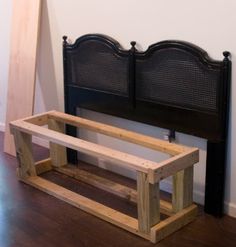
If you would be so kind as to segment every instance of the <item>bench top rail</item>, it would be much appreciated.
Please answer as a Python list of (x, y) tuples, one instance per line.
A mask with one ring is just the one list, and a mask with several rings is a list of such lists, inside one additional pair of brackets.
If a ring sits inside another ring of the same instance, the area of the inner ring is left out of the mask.
[[(104, 124), (59, 112), (55, 111), (51, 111), (43, 114), (38, 114), (38, 115), (11, 122), (10, 125), (12, 132), (16, 129), (23, 132), (46, 139), (48, 141), (85, 153), (92, 156), (103, 158), (115, 163), (117, 165), (136, 171), (141, 171), (148, 174), (150, 183), (155, 183), (169, 176), (198, 162), (199, 158), (199, 152), (197, 148), (193, 148), (171, 143), (123, 129)], [(159, 162), (155, 162), (123, 152), (118, 151), (107, 147), (90, 142), (64, 134), (42, 127), (42, 125), (46, 125), (49, 119), (53, 119), (60, 122), (73, 125), (77, 127), (83, 127), (90, 130), (107, 135), (159, 151), (167, 153), (174, 156), (166, 160)]]

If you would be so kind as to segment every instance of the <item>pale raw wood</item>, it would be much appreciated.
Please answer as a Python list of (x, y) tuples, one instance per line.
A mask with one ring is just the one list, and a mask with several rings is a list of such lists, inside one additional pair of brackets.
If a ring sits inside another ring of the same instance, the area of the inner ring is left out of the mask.
[(138, 224), (136, 219), (127, 215), (96, 202), (78, 194), (67, 189), (63, 187), (51, 182), (37, 176), (33, 177), (28, 177), (27, 179), (23, 179), (22, 181), (53, 196), (70, 204), (82, 210), (91, 214), (108, 222), (118, 226), (126, 230), (143, 237), (144, 238), (149, 239), (149, 235), (143, 234), (138, 231)]
[(118, 196), (126, 199), (129, 201), (136, 203), (137, 201), (137, 194), (136, 190), (133, 189), (123, 185), (116, 183), (111, 180), (101, 177), (84, 170), (78, 168), (73, 165), (67, 165), (67, 166), (56, 168), (58, 167), (54, 167), (54, 171), (55, 170), (70, 177), (72, 177), (78, 180), (108, 192), (114, 194)]
[[(67, 162), (66, 147), (61, 145), (50, 142), (50, 156), (53, 166), (58, 167), (63, 166), (68, 163)], [(55, 131), (62, 133), (65, 133), (65, 128), (64, 123), (62, 123), (52, 119), (48, 119), (48, 128)]]
[(125, 153), (113, 150), (105, 147), (76, 138), (49, 130), (21, 120), (18, 120), (11, 123), (12, 126), (24, 132), (40, 137), (44, 138), (52, 142), (77, 150), (96, 157), (107, 158), (108, 160), (116, 162), (117, 165), (124, 166), (128, 168), (149, 173), (149, 182), (153, 184), (164, 178), (172, 175), (177, 172), (190, 166), (198, 162), (199, 158), (199, 151), (197, 148), (193, 148), (181, 154), (177, 155), (159, 163), (153, 162), (149, 160), (144, 159)]
[(36, 57), (38, 34), (40, 19), (41, 0), (14, 0), (13, 3), (12, 24), (11, 39), (11, 47), (8, 86), (8, 95), (6, 121), (6, 127), (4, 143), (4, 151), (12, 155), (15, 155), (15, 150), (13, 138), (10, 134), (9, 125), (10, 121), (32, 115), (33, 111), (34, 100), (35, 78)]
[(17, 173), (19, 178), (25, 178), (29, 176), (34, 176), (36, 175), (36, 171), (35, 169), (33, 156), (32, 151), (32, 136), (28, 134), (21, 132), (17, 130), (14, 130), (14, 138), (16, 149), (16, 155), (18, 160), (19, 166)]
[(39, 175), (49, 171), (52, 170), (52, 163), (50, 158), (46, 159), (39, 161), (35, 163), (36, 174)]
[[(142, 237), (150, 240), (155, 243), (183, 226), (193, 220), (196, 214), (197, 210), (195, 205), (190, 205), (192, 201), (193, 165), (199, 160), (199, 151), (195, 148), (190, 148), (166, 160), (159, 163), (154, 162), (108, 148), (73, 137), (63, 134), (64, 130), (64, 122), (53, 119), (49, 116), (52, 112), (39, 116), (11, 122), (10, 127), (15, 137), (17, 150), (17, 155), (20, 167), (19, 172), (19, 178), (23, 181), (35, 187), (107, 221)], [(65, 146), (99, 158), (104, 158), (113, 162), (118, 165), (137, 171), (137, 194), (133, 190), (127, 187), (85, 172), (70, 170), (62, 165), (66, 162), (60, 158), (60, 146), (63, 146), (62, 152), (63, 158), (65, 154)], [(77, 194), (62, 187), (36, 176), (36, 170), (38, 174), (48, 171), (54, 169), (62, 173), (98, 187), (122, 197), (129, 197), (130, 202), (137, 200), (138, 216), (138, 220), (123, 214)], [(39, 161), (35, 165), (32, 154), (32, 148), (31, 135), (37, 136), (56, 144), (52, 149), (56, 149), (50, 159)], [(171, 204), (160, 200), (159, 189), (159, 181), (164, 178), (176, 174), (173, 181), (174, 185), (173, 206), (176, 213), (174, 213)], [(170, 217), (160, 222), (160, 212), (163, 205), (165, 210), (169, 212)], [(38, 126), (46, 123), (52, 130)], [(55, 166), (59, 164), (59, 168)]]
[(151, 241), (152, 243), (156, 243), (163, 239), (174, 232), (178, 230), (189, 223), (194, 220), (197, 214), (197, 206), (193, 204), (170, 217), (162, 221), (158, 224), (155, 226), (151, 228)]
[(87, 154), (93, 156), (100, 158), (104, 158), (113, 162), (117, 165), (121, 166), (135, 170), (142, 171), (147, 173), (149, 169), (153, 167), (156, 163), (139, 157), (115, 150), (96, 144), (73, 137), (51, 130), (40, 127), (21, 120), (11, 122), (11, 128), (14, 128), (26, 133), (31, 134), (35, 136), (43, 138), (51, 142), (62, 145), (69, 148), (74, 149)]
[(174, 155), (181, 153), (188, 150), (189, 148), (184, 146), (171, 143), (141, 134), (123, 129), (100, 123), (86, 119), (59, 112), (55, 111), (51, 111), (48, 115), (48, 117), (74, 126), (79, 127), (85, 128), (99, 133), (117, 138), (123, 140), (133, 143), (141, 145), (155, 150)]
[[(67, 166), (59, 167), (54, 167), (53, 169), (57, 171), (70, 177), (72, 177), (78, 180), (106, 191), (113, 194), (125, 199), (131, 202), (136, 203), (137, 203), (137, 191), (131, 188), (114, 182), (110, 180), (96, 175), (81, 169), (80, 169), (73, 165), (65, 165)], [(160, 211), (161, 213), (169, 216), (174, 214), (173, 213), (172, 204), (166, 201), (162, 200), (160, 200)]]
[(177, 212), (181, 210), (186, 207), (190, 206), (192, 204), (193, 200), (193, 193), (192, 195), (193, 189), (193, 166), (192, 166), (180, 171), (174, 175), (173, 176), (173, 184), (172, 203), (174, 212)]
[(160, 212), (165, 215), (170, 216), (174, 214), (173, 210), (172, 203), (168, 202), (169, 201), (161, 200), (160, 198)]
[(142, 172), (137, 172), (137, 188), (138, 194), (137, 198), (138, 216), (138, 223), (139, 231), (148, 234), (150, 231), (151, 227), (158, 223), (160, 220), (160, 208), (159, 183), (154, 184), (154, 185), (149, 183), (148, 179), (148, 175)]
[(159, 163), (158, 163), (151, 168), (153, 169), (149, 169), (149, 182), (151, 183), (155, 183), (180, 171), (188, 167), (190, 167), (196, 163), (199, 162), (199, 151), (197, 148), (193, 148), (183, 153), (170, 158)]
[(47, 125), (48, 123), (48, 115), (44, 113), (40, 114), (37, 114), (33, 116), (28, 117), (21, 120), (40, 126)]

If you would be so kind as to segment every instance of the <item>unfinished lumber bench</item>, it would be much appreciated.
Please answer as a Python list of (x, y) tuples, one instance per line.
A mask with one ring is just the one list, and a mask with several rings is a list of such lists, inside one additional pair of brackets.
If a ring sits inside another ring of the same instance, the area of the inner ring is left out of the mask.
[[(192, 196), (193, 190), (193, 165), (199, 161), (199, 150), (196, 148), (192, 148), (164, 141), (148, 136), (78, 117), (55, 111), (51, 111), (45, 113), (14, 121), (10, 123), (11, 132), (14, 136), (17, 157), (19, 165), (17, 172), (19, 180), (47, 193), (76, 207), (104, 220), (155, 243), (161, 240), (190, 222), (194, 219), (197, 213), (197, 207), (193, 202)], [(137, 219), (127, 215), (65, 188), (40, 177), (40, 174), (52, 170), (56, 171), (114, 194), (137, 204), (138, 215)], [(113, 162), (113, 165), (124, 167), (136, 172), (137, 176), (137, 190), (133, 189), (110, 180), (96, 175), (67, 164), (66, 153), (66, 148), (70, 148), (95, 157), (105, 159)], [(160, 162), (156, 162), (106, 147), (64, 134), (65, 123), (80, 128), (85, 128), (103, 134), (169, 154), (170, 158)], [(32, 151), (32, 136), (37, 136), (50, 142), (50, 157), (35, 163)], [(173, 177), (173, 184), (172, 203), (160, 199), (159, 181), (169, 176)], [(167, 216), (164, 220), (159, 219), (161, 213)]]

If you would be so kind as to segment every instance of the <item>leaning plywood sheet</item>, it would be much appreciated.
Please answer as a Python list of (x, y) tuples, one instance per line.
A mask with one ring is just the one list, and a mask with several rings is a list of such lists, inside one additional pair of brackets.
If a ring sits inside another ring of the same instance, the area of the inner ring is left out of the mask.
[(9, 127), (9, 122), (26, 116), (32, 115), (33, 111), (34, 98), (35, 78), (36, 56), (40, 18), (41, 0), (14, 0), (13, 3), (12, 24), (11, 39), (11, 47), (8, 88), (8, 96), (6, 120), (6, 128), (4, 144), (4, 151), (15, 156), (15, 150), (13, 138), (10, 134)]

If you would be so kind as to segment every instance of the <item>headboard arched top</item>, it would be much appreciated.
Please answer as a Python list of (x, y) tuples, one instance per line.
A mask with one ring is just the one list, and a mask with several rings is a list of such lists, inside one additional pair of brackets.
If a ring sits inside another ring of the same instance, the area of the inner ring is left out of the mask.
[(67, 61), (66, 68), (68, 77), (67, 78), (67, 83), (69, 84), (76, 85), (82, 88), (88, 88), (105, 92), (113, 93), (119, 95), (128, 96), (128, 80), (129, 52), (121, 49), (119, 43), (108, 37), (103, 35), (86, 35), (77, 39), (74, 44), (66, 44), (66, 53)]
[(178, 40), (164, 40), (166, 41), (161, 41), (153, 44), (149, 46), (147, 50), (142, 52), (139, 52), (139, 56), (150, 56), (154, 53), (158, 51), (165, 50), (174, 49), (187, 53), (191, 54), (198, 59), (207, 66), (215, 68), (222, 66), (222, 61), (215, 60), (210, 57), (209, 56), (207, 52), (198, 46), (189, 42)]
[[(130, 50), (124, 50), (117, 41), (105, 35), (89, 34), (78, 38), (74, 44), (69, 44), (64, 36), (64, 65), (65, 91), (67, 96), (71, 90), (73, 95), (77, 89), (78, 100), (73, 100), (76, 106), (81, 107), (158, 126), (175, 130), (213, 140), (219, 140), (224, 139), (225, 133), (226, 106), (228, 87), (228, 76), (230, 68), (230, 62), (227, 55), (223, 61), (212, 60), (203, 49), (187, 42), (172, 40), (164, 41), (151, 45), (145, 52), (137, 51), (133, 42)], [(68, 103), (66, 98), (66, 108)]]
[(149, 47), (147, 51), (136, 54), (136, 93), (137, 99), (178, 107), (182, 107), (200, 111), (211, 112), (219, 112), (220, 104), (218, 100), (220, 97), (221, 92), (222, 76), (224, 64), (223, 61), (218, 61), (210, 59), (206, 52), (196, 46), (186, 42), (169, 40), (157, 43)]

